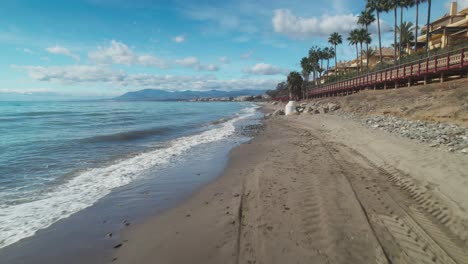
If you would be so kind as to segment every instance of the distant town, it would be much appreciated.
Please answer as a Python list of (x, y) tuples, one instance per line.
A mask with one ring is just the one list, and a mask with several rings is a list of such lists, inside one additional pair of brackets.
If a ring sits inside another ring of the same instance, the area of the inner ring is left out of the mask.
[(214, 97), (198, 98), (187, 100), (190, 102), (239, 102), (258, 101), (269, 100), (270, 96), (266, 94), (262, 94), (264, 95), (251, 96), (247, 96), (227, 97)]

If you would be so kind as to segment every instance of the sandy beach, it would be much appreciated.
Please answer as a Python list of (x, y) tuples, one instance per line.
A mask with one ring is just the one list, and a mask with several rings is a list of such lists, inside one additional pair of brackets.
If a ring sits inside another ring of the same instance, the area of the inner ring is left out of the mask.
[(297, 116), (279, 116), (264, 120), (264, 127), (252, 141), (233, 150), (227, 167), (223, 175), (201, 189), (180, 205), (131, 228), (124, 233), (114, 255), (109, 261), (113, 263), (468, 263), (467, 224), (468, 200), (465, 195), (468, 184), (468, 160), (465, 155), (449, 153), (377, 130), (366, 129), (353, 121), (336, 115), (303, 115)]

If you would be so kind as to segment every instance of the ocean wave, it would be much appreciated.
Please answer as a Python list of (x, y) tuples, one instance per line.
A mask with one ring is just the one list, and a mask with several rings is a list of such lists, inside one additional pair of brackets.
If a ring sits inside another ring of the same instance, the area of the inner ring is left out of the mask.
[(226, 118), (221, 118), (214, 121), (209, 122), (207, 125), (218, 125), (226, 122), (232, 119), (234, 117), (224, 117)]
[(24, 238), (32, 236), (39, 230), (46, 228), (54, 223), (90, 206), (108, 194), (114, 189), (125, 185), (140, 177), (145, 171), (166, 165), (195, 146), (223, 140), (234, 134), (236, 122), (254, 115), (255, 109), (242, 110), (239, 116), (211, 129), (198, 134), (178, 138), (169, 142), (167, 147), (139, 154), (129, 158), (117, 161), (113, 164), (105, 167), (86, 170), (48, 191), (40, 194), (35, 200), (13, 205), (0, 204), (0, 248), (10, 245)]

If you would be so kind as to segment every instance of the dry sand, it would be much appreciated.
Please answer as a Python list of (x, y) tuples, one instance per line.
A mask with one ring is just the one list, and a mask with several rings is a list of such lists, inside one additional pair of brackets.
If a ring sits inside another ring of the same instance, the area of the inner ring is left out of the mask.
[(233, 150), (228, 167), (223, 175), (199, 191), (179, 206), (132, 228), (122, 239), (127, 241), (117, 250), (112, 263), (345, 263), (468, 263), (468, 216), (468, 157), (442, 152), (383, 132), (366, 129), (351, 121), (332, 115), (302, 115), (291, 117), (276, 117), (265, 121), (265, 130), (260, 132), (253, 141)]

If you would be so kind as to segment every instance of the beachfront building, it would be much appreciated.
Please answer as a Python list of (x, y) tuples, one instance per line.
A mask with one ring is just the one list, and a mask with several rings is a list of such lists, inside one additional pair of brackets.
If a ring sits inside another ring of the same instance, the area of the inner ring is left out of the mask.
[[(456, 45), (468, 41), (468, 7), (458, 12), (457, 7), (457, 2), (452, 2), (450, 8), (450, 12), (434, 21), (429, 24), (429, 32), (430, 36), (428, 46), (430, 50)], [(425, 47), (427, 26), (422, 27), (422, 35), (417, 37), (417, 48), (420, 49)]]
[(341, 61), (337, 62), (337, 67), (334, 66), (330, 68), (327, 72), (324, 73), (323, 79), (326, 79), (331, 76), (338, 74), (343, 74), (355, 71), (358, 69), (358, 63), (359, 63), (357, 59), (353, 59), (355, 60), (347, 61)]
[[(393, 48), (388, 48), (384, 47), (383, 49), (382, 47), (382, 62), (386, 64), (393, 64), (395, 57), (394, 58), (395, 53)], [(374, 53), (369, 57), (369, 65), (370, 69), (374, 69), (380, 62), (380, 53), (378, 49), (376, 49)], [(363, 67), (367, 66), (366, 65), (366, 61), (367, 57), (363, 56)]]
[[(337, 74), (340, 75), (358, 71), (361, 63), (361, 58), (355, 59), (348, 61), (341, 61), (337, 63), (337, 67), (332, 67), (320, 78), (319, 82), (323, 84), (328, 79), (332, 76)], [(382, 59), (383, 63), (388, 64), (392, 64), (394, 60), (394, 48), (388, 48), (384, 47), (382, 50)], [(380, 62), (380, 51), (376, 50), (369, 58), (369, 68), (374, 69)], [(362, 68), (365, 69), (366, 65), (366, 58), (363, 54), (362, 61)]]

